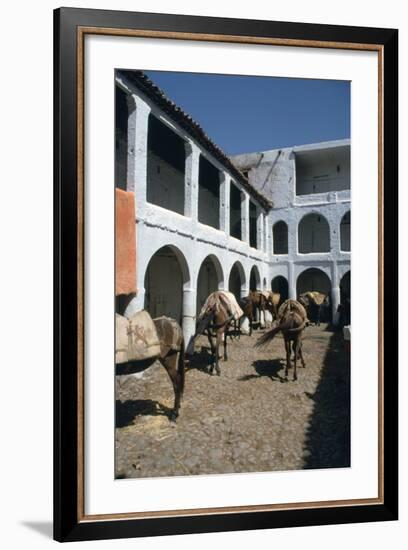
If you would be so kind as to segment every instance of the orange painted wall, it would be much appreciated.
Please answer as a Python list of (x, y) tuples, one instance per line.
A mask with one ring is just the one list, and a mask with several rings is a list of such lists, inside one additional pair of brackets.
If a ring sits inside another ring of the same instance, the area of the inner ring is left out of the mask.
[(115, 190), (115, 256), (115, 295), (135, 293), (137, 291), (136, 284), (136, 232), (135, 209), (135, 198), (133, 192), (127, 192), (117, 188)]

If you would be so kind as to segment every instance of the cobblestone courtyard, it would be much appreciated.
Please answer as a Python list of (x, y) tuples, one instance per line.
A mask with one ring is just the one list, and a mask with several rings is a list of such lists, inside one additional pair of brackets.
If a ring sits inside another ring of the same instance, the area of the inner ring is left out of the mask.
[(292, 382), (292, 368), (287, 382), (284, 378), (284, 340), (279, 336), (264, 350), (254, 350), (253, 345), (261, 331), (255, 331), (252, 337), (245, 336), (228, 343), (229, 360), (225, 363), (221, 361), (221, 377), (208, 374), (209, 353), (207, 339), (198, 339), (196, 346), (197, 353), (186, 370), (185, 390), (179, 417), (176, 423), (170, 422), (167, 415), (173, 404), (174, 395), (171, 383), (163, 367), (158, 363), (146, 370), (142, 378), (131, 377), (116, 377), (116, 477), (122, 478), (284, 470), (311, 468), (346, 467), (350, 465), (350, 375), (349, 354), (345, 351), (341, 334), (329, 331), (326, 326), (306, 328), (303, 346), (306, 368), (298, 368), (298, 381)]

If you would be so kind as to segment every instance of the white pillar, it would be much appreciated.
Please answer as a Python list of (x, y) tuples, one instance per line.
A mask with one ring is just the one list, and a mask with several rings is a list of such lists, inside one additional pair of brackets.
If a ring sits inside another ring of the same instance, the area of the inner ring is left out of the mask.
[(298, 226), (299, 224), (297, 218), (290, 218), (286, 221), (288, 229), (288, 254), (289, 258), (295, 257), (298, 253)]
[(249, 287), (244, 286), (246, 287), (241, 287), (241, 298), (247, 297), (249, 294)]
[(268, 231), (267, 235), (268, 239), (268, 244), (267, 253), (272, 259), (273, 255), (273, 219), (271, 214), (269, 214), (268, 217), (267, 231)]
[(331, 251), (337, 256), (340, 252), (341, 245), (340, 240), (341, 237), (340, 232), (340, 224), (342, 216), (340, 216), (336, 213), (334, 217), (333, 221), (330, 222), (330, 243)]
[(297, 299), (296, 282), (296, 281), (294, 273), (294, 266), (293, 262), (290, 262), (288, 266), (288, 295), (289, 299)]
[(250, 235), (249, 228), (249, 196), (246, 192), (242, 192), (241, 201), (241, 219), (242, 237), (242, 241), (246, 242), (249, 245), (250, 240), (249, 235)]
[(263, 240), (264, 228), (264, 216), (262, 210), (257, 205), (257, 218), (256, 222), (257, 226), (257, 249), (262, 251), (264, 246)]
[(136, 205), (145, 203), (147, 194), (147, 180), (148, 136), (148, 127), (149, 115), (151, 110), (149, 106), (136, 95), (131, 94), (127, 96), (128, 100), (129, 113), (128, 124), (128, 157), (127, 190), (135, 192)]
[(199, 177), (199, 168), (200, 150), (196, 144), (192, 142), (187, 142), (185, 145), (186, 158), (185, 163), (185, 205), (184, 212), (185, 216), (190, 217), (195, 222), (197, 222), (198, 216), (198, 199)]
[(339, 320), (338, 307), (340, 303), (340, 292), (339, 285), (338, 266), (335, 260), (332, 265), (332, 271), (331, 269), (332, 279), (332, 289), (331, 293), (332, 311), (332, 319), (333, 325), (337, 325)]
[[(270, 251), (270, 237), (269, 230), (270, 232), (269, 216), (268, 214), (264, 214), (264, 251), (269, 257)], [(267, 286), (269, 286), (269, 282), (268, 281)]]
[(221, 174), (220, 193), (221, 204), (220, 211), (220, 229), (228, 235), (230, 234), (230, 184), (231, 180), (230, 175), (224, 172)]
[(265, 310), (265, 324), (268, 325), (272, 323), (273, 319), (271, 312), (267, 310)]
[[(245, 317), (241, 322), (240, 329), (241, 327), (241, 332), (245, 334), (249, 334), (249, 321), (247, 317)], [(241, 287), (241, 298), (248, 296), (249, 292), (249, 288), (245, 287)]]
[(288, 158), (290, 162), (289, 165), (289, 174), (293, 177), (290, 179), (289, 177), (289, 203), (294, 206), (295, 201), (297, 184), (296, 157), (295, 153), (290, 153)]
[[(196, 310), (197, 292), (195, 288), (187, 288), (183, 290), (183, 298), (182, 321), (182, 325), (186, 349), (188, 348), (190, 341), (192, 337), (195, 333), (196, 325)], [(193, 353), (194, 349), (188, 349), (189, 353)]]

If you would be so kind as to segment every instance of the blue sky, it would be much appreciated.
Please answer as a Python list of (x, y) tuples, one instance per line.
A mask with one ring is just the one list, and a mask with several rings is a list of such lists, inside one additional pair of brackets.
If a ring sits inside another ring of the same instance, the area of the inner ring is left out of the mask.
[(242, 76), (235, 76), (149, 71), (144, 72), (164, 91), (166, 95), (197, 121), (214, 142), (230, 155), (271, 149), (350, 137), (350, 82), (334, 81)]

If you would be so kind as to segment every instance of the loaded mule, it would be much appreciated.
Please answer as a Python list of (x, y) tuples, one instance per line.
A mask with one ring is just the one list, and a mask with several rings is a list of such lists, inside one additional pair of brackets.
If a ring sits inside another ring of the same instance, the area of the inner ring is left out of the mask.
[(178, 416), (184, 388), (185, 371), (184, 354), (184, 341), (182, 329), (175, 320), (164, 316), (152, 320), (148, 312), (143, 310), (128, 319), (116, 313), (116, 349), (115, 358), (117, 375), (126, 375), (141, 372), (153, 365), (155, 361), (159, 360), (166, 370), (172, 383), (175, 395), (174, 405), (169, 416), (170, 420), (175, 421)]
[(329, 304), (329, 300), (328, 295), (320, 292), (314, 291), (309, 291), (299, 295), (298, 301), (303, 305), (307, 312), (310, 324), (313, 323), (317, 326), (320, 326), (320, 322), (322, 310), (322, 307), (327, 307)]
[(259, 319), (262, 320), (262, 314), (265, 323), (265, 310), (269, 311), (272, 315), (273, 320), (276, 320), (277, 316), (278, 307), (280, 300), (280, 294), (269, 291), (251, 291), (248, 296), (240, 299), (239, 303), (244, 315), (248, 318), (249, 324), (249, 335), (252, 336), (253, 325), (256, 318), (256, 311), (259, 311)]
[(215, 366), (217, 376), (221, 374), (219, 363), (219, 348), (223, 340), (224, 348), (223, 360), (228, 361), (227, 350), (227, 337), (228, 329), (243, 316), (243, 312), (237, 302), (235, 297), (231, 292), (223, 291), (216, 291), (209, 295), (204, 304), (198, 317), (196, 331), (188, 346), (187, 353), (192, 356), (194, 348), (194, 341), (199, 335), (206, 334), (209, 342), (213, 359), (210, 369), (210, 374), (212, 374)]
[(305, 367), (305, 363), (302, 352), (302, 343), (303, 331), (305, 328), (308, 320), (305, 308), (297, 301), (289, 299), (284, 302), (280, 307), (278, 311), (278, 316), (271, 329), (261, 336), (256, 342), (255, 347), (262, 347), (269, 343), (279, 332), (282, 332), (284, 340), (286, 355), (286, 360), (285, 377), (288, 378), (288, 372), (291, 362), (291, 353), (293, 350), (294, 358), (294, 364), (293, 381), (297, 380), (297, 359), (300, 359), (303, 368)]

